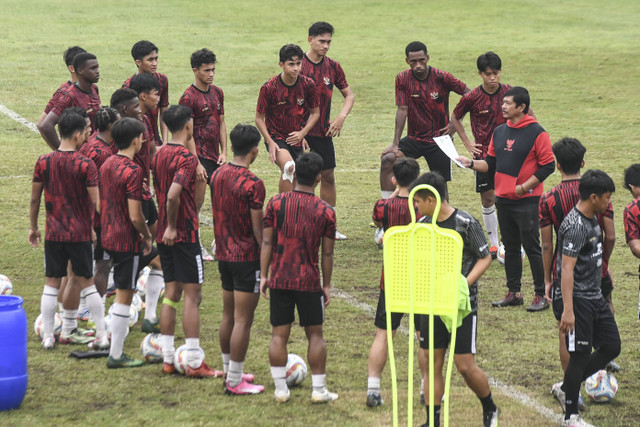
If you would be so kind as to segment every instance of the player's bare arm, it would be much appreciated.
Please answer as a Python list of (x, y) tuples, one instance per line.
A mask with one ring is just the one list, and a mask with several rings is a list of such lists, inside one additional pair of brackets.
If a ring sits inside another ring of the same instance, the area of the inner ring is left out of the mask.
[(163, 114), (168, 108), (168, 106), (164, 107), (162, 107), (158, 109), (158, 120), (160, 123), (160, 128), (162, 141), (164, 142), (168, 141), (168, 135), (169, 131), (167, 126), (162, 119)]
[(516, 195), (521, 196), (525, 194), (531, 190), (533, 188), (540, 184), (540, 180), (534, 175), (533, 175), (521, 184), (516, 185), (515, 192)]
[(472, 269), (466, 277), (468, 285), (470, 286), (478, 280), (479, 280), (482, 275), (490, 266), (492, 261), (492, 257), (489, 253), (488, 255), (482, 258), (478, 259), (476, 263)]
[(484, 160), (473, 160), (468, 158), (464, 156), (460, 156), (455, 159), (458, 161), (464, 166), (473, 170), (481, 172), (487, 172), (489, 168), (487, 162)]
[(322, 251), (321, 264), (323, 284), (322, 290), (324, 294), (325, 301), (324, 302), (325, 307), (329, 306), (330, 300), (331, 279), (333, 267), (334, 251), (335, 240), (332, 238), (323, 237), (321, 251)]
[(153, 243), (152, 237), (145, 220), (142, 209), (142, 204), (140, 200), (128, 199), (128, 206), (129, 218), (134, 227), (141, 237), (141, 239), (145, 246), (143, 251), (144, 255), (148, 255), (150, 253)]
[(612, 218), (605, 217), (603, 218), (604, 234), (604, 242), (603, 244), (604, 248), (603, 255), (603, 259), (608, 262), (614, 249), (615, 243), (615, 226), (614, 222)]
[(265, 114), (258, 112), (256, 112), (255, 122), (258, 129), (262, 135), (269, 148), (269, 155), (271, 163), (275, 163), (276, 159), (276, 154), (280, 149), (271, 137), (267, 129), (265, 119)]
[(252, 227), (252, 231), (255, 239), (260, 245), (263, 240), (263, 213), (262, 209), (250, 209), (251, 221)]
[(574, 275), (574, 270), (577, 260), (577, 258), (562, 255), (562, 267), (561, 290), (564, 308), (560, 322), (559, 329), (561, 333), (566, 334), (574, 331), (575, 323), (575, 315), (573, 309), (573, 297)]
[(292, 145), (297, 145), (301, 143), (304, 138), (317, 122), (320, 116), (319, 107), (309, 109), (310, 114), (306, 124), (304, 128), (299, 131), (289, 133), (289, 135), (286, 140), (287, 144)]
[(340, 90), (340, 91), (344, 98), (344, 103), (341, 111), (337, 117), (332, 121), (329, 122), (329, 128), (326, 133), (326, 136), (333, 137), (339, 137), (343, 126), (344, 122), (349, 114), (354, 104), (354, 96), (353, 92), (349, 86)]
[(224, 115), (221, 115), (219, 120), (220, 136), (220, 152), (217, 163), (220, 165), (227, 163), (227, 133), (226, 124), (225, 120)]
[[(444, 135), (448, 135), (452, 136), (456, 133), (456, 129), (453, 124), (451, 120), (450, 120), (446, 127), (440, 129), (441, 134)], [(465, 86), (465, 89), (463, 95), (471, 91), (471, 89), (467, 86)]]
[(554, 255), (553, 242), (553, 229), (551, 225), (549, 225), (541, 228), (541, 236), (542, 252), (544, 276), (545, 288), (545, 297), (550, 303), (551, 301), (552, 273), (553, 259)]
[(266, 291), (267, 290), (269, 267), (271, 262), (272, 256), (273, 235), (274, 231), (273, 227), (268, 227), (263, 229), (263, 235), (260, 259), (260, 268), (261, 273), (260, 280), (260, 292), (263, 297), (267, 299), (269, 298)]
[(32, 194), (30, 202), (30, 226), (28, 236), (28, 240), (30, 244), (34, 247), (38, 247), (38, 244), (41, 240), (41, 234), (38, 228), (38, 217), (43, 189), (44, 187), (41, 182), (33, 182), (32, 185)]
[[(202, 165), (198, 158), (198, 164), (196, 168), (196, 180), (199, 182), (207, 182), (208, 178), (206, 170)], [(185, 142), (185, 146), (197, 159), (197, 153), (195, 144), (195, 140), (192, 137)]]
[(382, 155), (389, 153), (394, 153), (398, 158), (398, 147), (404, 128), (407, 119), (408, 113), (408, 106), (398, 106), (397, 109), (395, 121), (394, 136), (392, 144), (383, 151)]
[(170, 187), (167, 196), (166, 208), (167, 212), (167, 226), (163, 238), (163, 244), (169, 246), (173, 246), (174, 243), (177, 236), (177, 219), (180, 202), (180, 196), (182, 191), (182, 187), (180, 184), (173, 182)]
[(629, 247), (632, 253), (636, 258), (640, 258), (640, 239), (635, 239), (630, 241), (629, 242)]
[(55, 129), (55, 127), (59, 120), (59, 116), (53, 112), (49, 112), (46, 117), (42, 123), (41, 128), (39, 128), (40, 132), (44, 139), (47, 143), (53, 150), (57, 150), (60, 145), (60, 140)]
[(452, 114), (450, 123), (454, 126), (455, 130), (460, 137), (465, 147), (470, 154), (473, 155), (481, 154), (481, 144), (477, 144), (475, 140), (473, 141), (469, 140), (462, 123), (464, 116), (458, 119), (454, 114)]

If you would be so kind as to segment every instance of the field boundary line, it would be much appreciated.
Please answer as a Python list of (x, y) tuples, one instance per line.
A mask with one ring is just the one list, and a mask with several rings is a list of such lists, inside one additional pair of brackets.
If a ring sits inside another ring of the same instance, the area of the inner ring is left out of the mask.
[(39, 132), (36, 125), (27, 119), (19, 115), (19, 114), (2, 104), (0, 104), (0, 112), (11, 119), (17, 122), (22, 124), (29, 129), (36, 133), (40, 133)]

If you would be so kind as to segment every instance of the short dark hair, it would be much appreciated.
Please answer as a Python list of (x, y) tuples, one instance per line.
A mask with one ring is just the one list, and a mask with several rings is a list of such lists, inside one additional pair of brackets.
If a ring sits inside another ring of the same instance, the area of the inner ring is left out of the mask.
[(567, 174), (577, 174), (582, 166), (586, 149), (579, 140), (574, 138), (564, 137), (553, 144), (552, 149), (557, 162), (561, 167), (563, 172)]
[(428, 55), (427, 47), (425, 44), (419, 41), (413, 41), (406, 46), (405, 51), (405, 56), (408, 58), (410, 52), (415, 52), (424, 51), (426, 55), (427, 53)]
[(637, 187), (640, 187), (640, 163), (636, 163), (628, 167), (624, 172), (624, 186), (631, 192), (630, 184)]
[(485, 72), (487, 68), (492, 68), (495, 72), (501, 70), (501, 60), (499, 56), (492, 51), (488, 51), (478, 57), (477, 62), (477, 69), (481, 72)]
[(114, 108), (119, 109), (124, 104), (138, 97), (137, 93), (133, 89), (124, 87), (116, 90), (112, 95), (110, 99), (110, 106)]
[(118, 117), (118, 113), (115, 108), (107, 107), (101, 107), (97, 112), (94, 118), (94, 128), (99, 131), (103, 131), (107, 130), (109, 126), (117, 121)]
[(261, 139), (261, 136), (258, 130), (255, 126), (247, 124), (237, 124), (230, 133), (231, 146), (233, 151), (236, 156), (243, 156), (249, 153), (254, 147), (258, 146)]
[[(416, 186), (420, 185), (425, 184), (432, 186), (438, 193), (440, 197), (441, 201), (446, 200), (446, 181), (438, 171), (424, 173), (414, 181), (410, 184), (410, 190), (413, 190)], [(435, 197), (434, 193), (427, 189), (423, 189), (417, 191), (415, 195), (425, 200), (429, 197)]]
[(329, 23), (322, 21), (318, 21), (320, 22), (316, 22), (310, 26), (308, 33), (309, 36), (313, 37), (328, 33), (333, 35), (334, 31), (334, 27)]
[(216, 63), (217, 61), (216, 55), (209, 49), (204, 48), (194, 52), (191, 56), (190, 61), (192, 68), (200, 68), (203, 64), (207, 64)]
[(524, 115), (528, 113), (530, 104), (530, 96), (528, 91), (525, 87), (516, 86), (509, 89), (506, 93), (505, 91), (504, 97), (512, 96), (516, 107), (524, 104), (525, 108), (523, 111)]
[(192, 117), (192, 112), (190, 108), (186, 106), (182, 105), (172, 105), (163, 113), (162, 118), (163, 122), (167, 125), (168, 129), (173, 133), (180, 131), (183, 129)]
[(292, 44), (289, 44), (282, 46), (279, 52), (279, 62), (285, 63), (287, 60), (291, 60), (295, 57), (302, 59), (303, 55), (303, 51), (298, 45)]
[(406, 157), (402, 157), (397, 159), (393, 165), (393, 175), (397, 182), (400, 187), (408, 187), (412, 182), (418, 178), (420, 171), (420, 167), (417, 161), (414, 159)]
[(60, 117), (58, 124), (58, 129), (62, 138), (67, 139), (72, 137), (77, 132), (83, 132), (86, 127), (86, 121), (84, 117), (74, 108), (68, 108), (63, 111)]
[(154, 51), (158, 52), (159, 50), (156, 45), (149, 41), (145, 40), (137, 41), (133, 46), (131, 50), (131, 54), (134, 60), (141, 60), (148, 55)]
[(114, 142), (118, 148), (122, 150), (130, 147), (133, 140), (145, 132), (145, 126), (138, 120), (131, 118), (122, 118), (116, 122), (112, 128), (111, 133)]
[(132, 77), (130, 81), (130, 88), (135, 91), (138, 95), (141, 93), (149, 93), (153, 90), (160, 92), (161, 86), (158, 80), (155, 75), (151, 74), (144, 73), (142, 74), (137, 74)]
[(595, 169), (589, 170), (581, 177), (579, 185), (580, 200), (588, 200), (591, 194), (595, 194), (599, 197), (608, 192), (615, 193), (615, 185), (612, 179), (603, 171)]
[(323, 162), (322, 158), (319, 154), (312, 152), (306, 152), (299, 156), (295, 162), (295, 172), (298, 183), (305, 186), (312, 186), (323, 168)]
[(86, 52), (86, 50), (81, 47), (77, 46), (72, 46), (67, 48), (63, 54), (63, 58), (67, 66), (75, 64), (74, 63), (74, 59), (77, 54)]
[(76, 73), (81, 69), (83, 69), (87, 62), (91, 60), (96, 60), (97, 58), (96, 56), (91, 53), (87, 52), (81, 52), (74, 56), (73, 63), (74, 69)]

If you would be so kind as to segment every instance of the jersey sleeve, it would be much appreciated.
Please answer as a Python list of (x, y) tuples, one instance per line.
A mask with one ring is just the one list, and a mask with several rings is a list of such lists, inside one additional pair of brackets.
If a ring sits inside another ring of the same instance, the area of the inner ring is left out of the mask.
[(268, 109), (270, 98), (270, 91), (267, 82), (261, 88), (259, 93), (256, 112), (266, 115)]
[(538, 211), (539, 215), (539, 224), (540, 228), (552, 225), (551, 215), (550, 213), (549, 206), (547, 202), (548, 197), (546, 193), (539, 199), (539, 207)]
[(457, 119), (461, 120), (470, 110), (473, 103), (471, 97), (471, 92), (463, 95), (459, 102), (455, 108), (453, 114)]
[(190, 95), (188, 91), (189, 90), (186, 90), (179, 100), (179, 105), (182, 105), (188, 107), (192, 110), (192, 114), (193, 112), (193, 103)]
[(337, 226), (335, 210), (328, 205), (327, 205), (325, 209), (325, 213), (324, 215), (326, 219), (326, 225), (324, 231), (323, 236), (328, 238), (335, 239), (335, 235)]
[(34, 182), (43, 182), (44, 180), (44, 170), (43, 172), (44, 164), (43, 166), (44, 161), (43, 156), (41, 156), (36, 163), (34, 168), (33, 181)]
[(306, 79), (305, 90), (305, 101), (309, 109), (311, 109), (319, 107), (319, 97), (316, 88), (315, 83), (310, 79)]
[(141, 168), (137, 167), (131, 169), (131, 172), (128, 176), (126, 184), (126, 191), (127, 199), (142, 201), (142, 173)]
[(612, 203), (609, 203), (609, 205), (605, 211), (602, 215), (602, 216), (613, 220), (614, 216), (613, 206)]
[(335, 62), (335, 83), (334, 81), (335, 86), (339, 89), (344, 89), (348, 87), (349, 86), (344, 72), (341, 66), (338, 62)]
[(626, 207), (624, 211), (623, 219), (625, 231), (626, 242), (629, 243), (630, 241), (640, 239), (640, 225), (638, 222), (638, 218), (633, 214), (631, 207), (635, 206), (635, 204)]
[(449, 91), (453, 91), (460, 95), (463, 95), (465, 90), (467, 86), (464, 82), (456, 78), (451, 74), (447, 72), (443, 72), (443, 81), (446, 87)]
[(586, 243), (587, 234), (583, 227), (578, 227), (574, 226), (572, 227), (568, 227), (564, 230), (564, 234), (562, 242), (562, 246), (561, 251), (563, 256), (569, 256), (567, 257), (577, 258), (581, 249)]
[(379, 222), (383, 222), (384, 211), (385, 199), (381, 199), (376, 202), (376, 203), (374, 207), (372, 217), (373, 221)]
[(60, 116), (65, 109), (72, 106), (73, 100), (71, 96), (67, 93), (63, 93), (58, 97), (56, 98), (52, 107), (50, 111), (59, 116)]
[(260, 210), (263, 208), (266, 190), (264, 184), (262, 180), (257, 180), (252, 187), (250, 194), (249, 207), (254, 210)]
[(196, 157), (190, 153), (190, 155), (186, 155), (186, 153), (181, 155), (180, 162), (176, 170), (174, 177), (173, 182), (179, 184), (183, 187), (187, 186), (193, 178), (195, 174), (198, 162)]
[(263, 227), (266, 228), (271, 228), (275, 227), (275, 223), (274, 202), (274, 198), (271, 198), (267, 205), (263, 219)]
[(402, 78), (401, 74), (396, 75), (395, 88), (396, 106), (408, 106), (409, 101), (406, 86)]
[(90, 158), (85, 158), (84, 162), (86, 163), (86, 170), (85, 187), (98, 187), (98, 173), (97, 168), (93, 160), (89, 159)]
[(163, 89), (161, 94), (160, 95), (159, 106), (160, 108), (164, 108), (169, 106), (169, 89), (168, 78), (164, 75), (163, 74), (161, 78), (160, 76), (161, 82), (161, 88)]
[(222, 89), (221, 88), (217, 88), (218, 96), (219, 94), (220, 104), (220, 110), (219, 114), (220, 116), (224, 116), (224, 94)]
[(474, 217), (469, 223), (467, 231), (467, 241), (463, 243), (467, 246), (478, 259), (486, 257), (489, 253), (489, 249), (487, 241), (482, 227), (478, 221)]

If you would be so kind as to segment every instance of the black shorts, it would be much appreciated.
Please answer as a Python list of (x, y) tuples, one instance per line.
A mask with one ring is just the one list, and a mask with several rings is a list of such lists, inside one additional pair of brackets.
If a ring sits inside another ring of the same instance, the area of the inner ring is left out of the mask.
[(475, 171), (476, 193), (483, 193), (487, 191), (494, 190), (495, 186), (494, 185), (494, 174), (492, 173)]
[(605, 300), (609, 299), (613, 289), (613, 285), (612, 278), (610, 272), (608, 272), (605, 276), (601, 278), (601, 291), (602, 295), (605, 299)]
[(71, 262), (72, 270), (75, 275), (81, 277), (89, 278), (93, 277), (93, 246), (92, 242), (64, 242), (50, 241), (45, 239), (44, 247), (45, 259), (45, 273), (46, 277), (59, 278), (67, 276), (67, 267), (69, 262)]
[(204, 168), (207, 174), (207, 180), (209, 184), (210, 185), (211, 185), (211, 181), (210, 180), (212, 175), (219, 166), (217, 162), (212, 160), (201, 157), (197, 157)]
[(148, 255), (143, 255), (142, 253), (122, 252), (108, 251), (113, 261), (114, 276), (114, 282), (117, 289), (126, 290), (131, 290), (136, 289), (139, 274), (158, 254), (158, 249), (154, 246)]
[[(298, 146), (293, 146), (288, 144), (283, 140), (274, 139), (274, 141), (281, 149), (285, 149), (290, 153), (292, 160), (296, 160), (299, 156), (303, 154), (303, 149), (302, 145)], [(266, 147), (268, 153), (269, 151), (269, 145), (265, 141), (265, 145)]]
[(407, 136), (400, 140), (398, 148), (407, 157), (415, 159), (422, 157), (424, 157), (428, 164), (430, 171), (437, 171), (444, 177), (446, 181), (451, 181), (451, 160), (435, 143), (431, 144), (424, 142), (414, 141)]
[(192, 243), (175, 242), (173, 246), (168, 246), (164, 244), (158, 244), (158, 250), (162, 267), (165, 283), (173, 282), (202, 284), (204, 280), (203, 265), (200, 244), (199, 242)]
[(142, 202), (142, 209), (147, 225), (150, 226), (154, 225), (157, 221), (158, 217), (158, 212), (155, 204), (153, 199), (145, 200), (143, 198)]
[[(375, 326), (380, 329), (385, 330), (387, 329), (386, 314), (385, 295), (384, 291), (381, 288), (374, 322)], [(399, 326), (404, 315), (404, 313), (391, 313), (391, 320), (392, 330), (396, 331)], [(414, 318), (415, 330), (419, 332), (420, 319), (420, 315), (414, 313)]]
[[(454, 354), (476, 354), (477, 317), (477, 313), (469, 313), (463, 320), (461, 325), (457, 328), (456, 335), (456, 341)], [(451, 340), (451, 333), (449, 332), (439, 316), (434, 316), (434, 348), (437, 349), (447, 348)], [(422, 314), (420, 325), (420, 348), (429, 350), (429, 316)]]
[(316, 292), (309, 292), (275, 289), (269, 289), (270, 313), (270, 322), (273, 327), (291, 324), (295, 320), (294, 313), (295, 306), (297, 308), (300, 326), (304, 326), (322, 325), (324, 322), (324, 294), (322, 291)]
[(101, 228), (96, 228), (95, 230), (97, 239), (96, 240), (96, 245), (93, 251), (93, 259), (96, 261), (101, 261), (103, 260), (108, 261), (110, 258), (109, 254), (104, 249), (101, 244)]
[(218, 268), (220, 273), (223, 290), (232, 292), (236, 291), (252, 293), (258, 293), (260, 282), (260, 261), (238, 262), (232, 262), (218, 261)]
[(309, 146), (311, 151), (317, 153), (322, 157), (323, 161), (323, 170), (334, 169), (336, 166), (336, 159), (334, 145), (332, 137), (325, 137), (311, 136), (307, 135), (305, 138)]
[(574, 297), (573, 301), (575, 320), (574, 332), (567, 334), (566, 338), (567, 348), (569, 352), (585, 352), (590, 353), (593, 348), (597, 349), (603, 347), (620, 347), (620, 337), (616, 322), (608, 304), (604, 298), (591, 299), (579, 298)]

